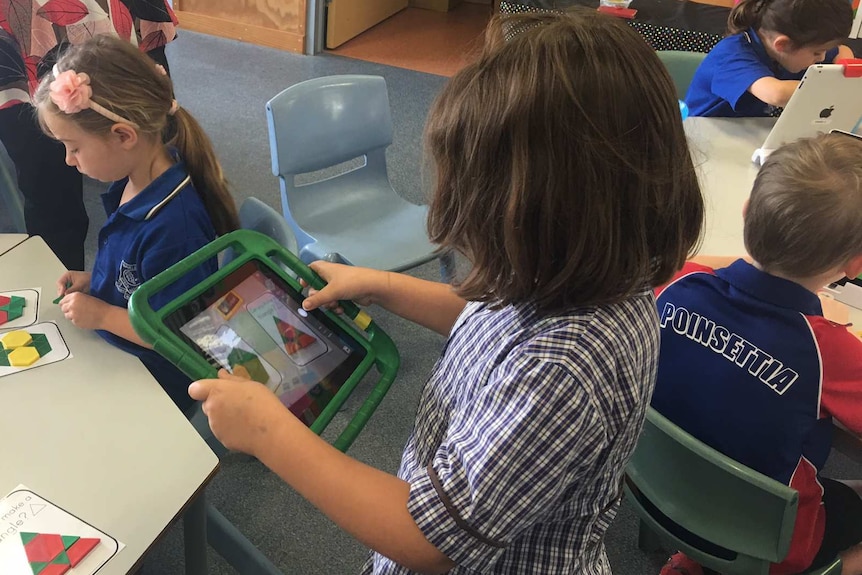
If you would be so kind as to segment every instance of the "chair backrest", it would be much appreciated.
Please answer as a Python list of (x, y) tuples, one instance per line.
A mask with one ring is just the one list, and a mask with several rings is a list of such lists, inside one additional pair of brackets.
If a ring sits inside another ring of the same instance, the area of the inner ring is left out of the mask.
[(318, 78), (302, 82), (285, 89), (266, 104), (273, 175), (284, 177), (321, 170), (367, 154), (374, 150), (383, 150), (392, 143), (392, 124), (385, 80), (380, 76), (342, 75)]
[(22, 197), (17, 185), (17, 179), (15, 175), (15, 167), (5, 148), (0, 143), (0, 209), (5, 215), (3, 219), (8, 221), (12, 228), (6, 231), (17, 233), (26, 233), (26, 230)]
[(782, 561), (788, 552), (798, 504), (798, 492), (727, 457), (688, 434), (650, 407), (644, 429), (634, 454), (627, 468), (626, 493), (639, 515), (661, 539), (705, 565), (728, 575), (768, 573), (770, 563)]
[(282, 214), (257, 198), (249, 197), (243, 201), (239, 213), (240, 224), (242, 228), (257, 231), (270, 237), (294, 254), (298, 253), (296, 237), (284, 218)]
[(695, 72), (707, 54), (699, 52), (669, 50), (665, 51), (659, 50), (657, 54), (659, 58), (664, 64), (668, 71), (674, 83), (677, 93), (678, 99), (684, 100), (690, 84)]

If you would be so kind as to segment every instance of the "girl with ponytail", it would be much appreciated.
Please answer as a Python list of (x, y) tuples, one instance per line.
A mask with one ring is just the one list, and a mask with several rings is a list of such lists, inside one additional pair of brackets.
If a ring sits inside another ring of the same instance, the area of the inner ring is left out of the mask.
[(840, 43), (850, 35), (853, 16), (849, 0), (739, 0), (730, 13), (728, 20), (728, 35), (708, 54), (693, 78), (686, 99), (691, 116), (770, 116), (786, 105), (808, 67), (818, 63), (830, 63), (841, 58), (853, 58), (852, 50)]
[[(65, 144), (67, 163), (91, 178), (112, 183), (102, 198), (108, 217), (99, 234), (99, 248), (92, 272), (68, 271), (58, 281), (58, 292), (64, 298), (59, 302), (66, 317), (77, 327), (97, 330), (107, 341), (139, 357), (181, 410), (193, 403), (186, 392), (190, 379), (141, 341), (131, 326), (127, 310), (129, 297), (139, 285), (212, 240), (238, 227), (237, 211), (209, 139), (194, 118), (174, 100), (172, 82), (163, 69), (129, 43), (105, 34), (69, 49), (40, 84), (33, 98), (39, 122), (46, 134)], [(152, 302), (158, 308), (218, 269), (214, 260), (195, 270)]]

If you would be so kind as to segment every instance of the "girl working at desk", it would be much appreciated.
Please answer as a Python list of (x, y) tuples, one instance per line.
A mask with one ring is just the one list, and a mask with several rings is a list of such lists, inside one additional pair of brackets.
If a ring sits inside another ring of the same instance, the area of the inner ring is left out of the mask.
[(728, 20), (728, 35), (706, 57), (694, 75), (686, 97), (690, 116), (758, 117), (774, 115), (786, 105), (808, 67), (818, 63), (830, 63), (841, 58), (853, 58), (852, 50), (840, 43), (850, 35), (853, 17), (849, 0), (740, 0), (730, 13)]
[[(70, 49), (42, 81), (33, 98), (39, 121), (45, 133), (65, 144), (67, 163), (92, 178), (113, 183), (101, 198), (109, 217), (99, 233), (99, 247), (92, 273), (71, 270), (58, 279), (59, 303), (67, 319), (80, 328), (95, 329), (110, 343), (138, 357), (182, 410), (193, 403), (185, 391), (190, 379), (152, 349), (148, 349), (132, 329), (127, 310), (128, 299), (139, 285), (217, 237), (239, 227), (236, 209), (209, 140), (193, 117), (173, 100), (172, 82), (163, 69), (127, 42), (104, 34)], [(217, 270), (216, 261), (210, 261), (158, 296), (161, 306)]]
[(425, 388), (397, 477), (369, 467), (335, 450), (294, 417), (266, 387), (231, 376), (192, 383), (189, 393), (201, 401), (216, 436), (228, 447), (251, 453), (373, 551), (364, 573), (507, 573), (512, 574), (611, 573), (602, 539), (619, 506), (623, 469), (637, 441), (653, 386), (659, 341), (652, 287), (679, 268), (700, 234), (704, 205), (687, 147), (672, 82), (658, 58), (637, 33), (618, 20), (587, 10), (565, 15), (510, 16), (492, 22), (483, 54), (451, 79), (431, 108), (425, 135), (436, 181), (429, 209), (429, 236), (444, 249), (457, 249), (472, 261), (470, 273), (454, 287), (399, 274), (319, 262), (311, 265), (329, 284), (304, 300), (306, 310), (347, 299), (377, 304), (449, 338)]

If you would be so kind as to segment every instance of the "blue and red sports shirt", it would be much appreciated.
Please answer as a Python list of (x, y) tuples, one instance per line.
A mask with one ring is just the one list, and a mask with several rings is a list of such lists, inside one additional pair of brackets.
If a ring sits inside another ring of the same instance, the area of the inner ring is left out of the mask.
[(822, 543), (825, 521), (821, 486), (817, 479), (830, 451), (833, 416), (853, 431), (862, 434), (862, 342), (845, 327), (823, 318), (819, 297), (796, 283), (767, 274), (741, 259), (728, 267), (716, 270), (689, 262), (668, 285), (656, 291), (661, 330), (661, 347), (658, 373), (652, 406), (686, 431), (730, 457), (799, 491), (800, 499), (796, 523), (787, 559), (772, 569), (773, 574), (798, 573), (809, 566)]

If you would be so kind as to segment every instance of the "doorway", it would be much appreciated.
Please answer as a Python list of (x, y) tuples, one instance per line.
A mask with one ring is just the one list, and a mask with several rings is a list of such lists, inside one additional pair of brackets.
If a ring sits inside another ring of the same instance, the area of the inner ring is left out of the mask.
[[(341, 56), (446, 76), (450, 76), (468, 62), (481, 46), (484, 31), (491, 17), (494, 7), (492, 0), (409, 0), (409, 5), (357, 35), (337, 44), (326, 42), (330, 52)], [(331, 39), (330, 28), (326, 29), (327, 40)], [(332, 11), (327, 18), (328, 27), (332, 20)]]

